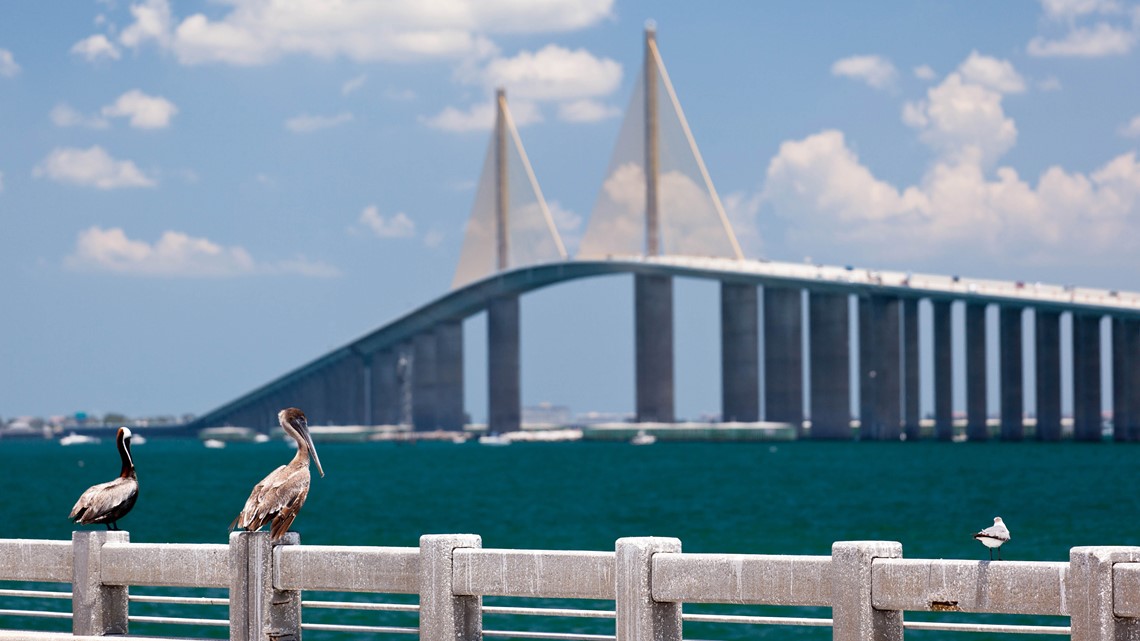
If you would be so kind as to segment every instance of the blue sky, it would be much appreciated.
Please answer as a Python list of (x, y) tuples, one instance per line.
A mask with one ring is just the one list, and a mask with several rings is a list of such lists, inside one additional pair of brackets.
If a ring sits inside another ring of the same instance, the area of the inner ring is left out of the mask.
[[(549, 0), (334, 2), (103, 0), (92, 2), (2, 4), (0, 17), (0, 416), (122, 412), (134, 415), (207, 411), (444, 293), (451, 283), (488, 138), (493, 87), (504, 84), (533, 168), (572, 251), (589, 219), (641, 61), (643, 25), (654, 18), (661, 52), (714, 182), (749, 256), (1136, 290), (1140, 232), (1140, 4), (1119, 0), (1052, 0), (993, 3), (922, 2), (830, 3), (769, 2), (673, 3)], [(523, 403), (566, 403), (576, 410), (632, 410), (632, 287), (628, 277), (561, 285), (523, 298)], [(717, 288), (708, 282), (677, 282), (677, 412), (689, 417), (719, 409)], [(478, 316), (467, 323), (468, 409), (477, 420), (485, 417), (485, 323)]]

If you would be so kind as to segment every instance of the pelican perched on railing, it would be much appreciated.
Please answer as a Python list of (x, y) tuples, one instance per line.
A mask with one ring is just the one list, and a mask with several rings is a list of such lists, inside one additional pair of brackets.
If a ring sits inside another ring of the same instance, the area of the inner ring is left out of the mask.
[(271, 539), (278, 539), (287, 532), (306, 499), (310, 484), (309, 462), (311, 454), (318, 470), (323, 478), (323, 470), (309, 431), (304, 413), (298, 408), (288, 408), (279, 412), (278, 417), (281, 426), (297, 443), (297, 453), (287, 465), (280, 466), (255, 486), (242, 511), (230, 526), (231, 531), (236, 526), (249, 531), (256, 531), (271, 521)]
[(126, 427), (120, 427), (117, 433), (116, 442), (122, 465), (119, 477), (109, 482), (99, 484), (91, 487), (82, 494), (68, 516), (78, 524), (85, 525), (101, 523), (106, 525), (109, 530), (118, 530), (117, 521), (124, 516), (134, 507), (138, 494), (138, 481), (130, 450), (131, 431)]

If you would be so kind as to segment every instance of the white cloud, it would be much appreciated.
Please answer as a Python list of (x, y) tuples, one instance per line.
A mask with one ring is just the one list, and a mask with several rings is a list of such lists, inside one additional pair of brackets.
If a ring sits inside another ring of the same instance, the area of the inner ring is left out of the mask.
[(72, 54), (78, 55), (84, 58), (89, 62), (95, 62), (102, 59), (119, 60), (121, 55), (117, 47), (103, 34), (96, 34), (76, 43), (70, 50)]
[(336, 127), (351, 122), (354, 118), (352, 114), (347, 112), (343, 112), (333, 116), (315, 116), (304, 114), (288, 119), (285, 124), (286, 128), (295, 133), (309, 133), (320, 130)]
[(913, 73), (916, 78), (927, 81), (935, 79), (936, 73), (933, 68), (928, 65), (921, 65), (913, 68)]
[(102, 115), (110, 117), (124, 117), (129, 118), (130, 126), (142, 129), (155, 129), (168, 127), (171, 119), (179, 110), (173, 103), (162, 97), (148, 95), (135, 88), (123, 94), (112, 104), (102, 108)]
[(1014, 145), (1017, 137), (1017, 129), (1012, 119), (1006, 117), (1002, 105), (1002, 94), (982, 85), (967, 83), (959, 72), (948, 75), (940, 85), (928, 89), (926, 100), (906, 103), (903, 110), (903, 119), (905, 123), (919, 130), (920, 139), (938, 151), (943, 157), (953, 160), (967, 160), (989, 165)]
[(857, 55), (838, 60), (831, 66), (831, 74), (838, 76), (843, 76), (862, 81), (873, 88), (884, 89), (893, 85), (897, 76), (897, 72), (891, 61), (879, 55)]
[(980, 85), (1001, 93), (1019, 93), (1024, 92), (1026, 87), (1024, 79), (1017, 72), (1009, 61), (981, 55), (976, 51), (972, 51), (968, 58), (957, 68), (964, 82)]
[(445, 236), (443, 232), (437, 229), (430, 229), (424, 236), (423, 242), (426, 247), (432, 248), (436, 248), (442, 245), (443, 241), (445, 240)]
[(131, 160), (115, 160), (101, 147), (97, 145), (88, 149), (70, 148), (56, 148), (34, 169), (33, 174), (37, 177), (45, 177), (58, 182), (93, 187), (103, 190), (122, 188), (155, 186), (155, 181), (145, 175)]
[[(492, 129), (494, 125), (496, 108), (493, 102), (474, 104), (466, 111), (453, 107), (447, 107), (435, 116), (421, 117), (420, 121), (430, 127), (446, 131), (457, 132), (484, 131)], [(516, 127), (522, 127), (542, 120), (541, 114), (534, 103), (523, 101), (510, 102), (509, 108)]]
[(1056, 20), (1069, 20), (1081, 16), (1094, 13), (1114, 13), (1120, 10), (1119, 4), (1114, 0), (1041, 0), (1042, 7), (1049, 18)]
[(365, 83), (367, 79), (367, 74), (362, 74), (345, 82), (342, 86), (341, 93), (346, 96), (360, 89)]
[(6, 77), (10, 78), (15, 76), (20, 72), (21, 68), (15, 61), (13, 54), (8, 50), (0, 48), (0, 77)]
[(199, 12), (179, 20), (172, 17), (168, 0), (147, 0), (130, 8), (136, 21), (123, 31), (119, 41), (132, 48), (150, 42), (171, 50), (182, 64), (219, 63), (241, 65), (267, 64), (290, 54), (308, 55), (324, 59), (343, 57), (362, 62), (385, 60), (395, 61), (486, 56), (494, 47), (481, 33), (536, 33), (566, 31), (593, 25), (610, 16), (613, 0), (549, 0), (541, 3), (512, 0), (454, 0), (427, 4), (416, 0), (340, 0), (333, 12), (320, 3), (270, 2), (263, 0), (227, 0), (229, 10), (209, 17)]
[(1073, 29), (1061, 39), (1051, 40), (1038, 36), (1031, 39), (1027, 47), (1027, 51), (1031, 56), (1046, 57), (1101, 57), (1127, 54), (1137, 42), (1136, 30), (1111, 25), (1107, 23), (1099, 23), (1093, 27), (1082, 27)]
[(1121, 135), (1129, 137), (1140, 137), (1140, 115), (1137, 115), (1127, 124), (1120, 128)]
[(109, 123), (104, 119), (96, 115), (88, 116), (83, 114), (65, 103), (58, 103), (49, 113), (49, 117), (54, 125), (58, 127), (83, 127), (97, 129), (103, 129), (108, 127)]
[(387, 217), (379, 213), (377, 205), (369, 205), (362, 212), (358, 219), (359, 223), (380, 238), (406, 238), (415, 236), (415, 222), (403, 212), (399, 212), (393, 216)]
[(511, 58), (496, 58), (490, 61), (482, 73), (481, 81), (489, 88), (505, 86), (510, 96), (530, 100), (571, 100), (608, 95), (619, 87), (622, 76), (622, 66), (615, 61), (607, 58), (600, 59), (583, 49), (571, 50), (551, 44), (535, 52), (523, 51)]
[(129, 238), (121, 228), (104, 229), (94, 225), (79, 234), (75, 251), (64, 260), (68, 267), (78, 270), (104, 271), (123, 274), (164, 277), (230, 277), (260, 274), (294, 274), (319, 277), (329, 277), (339, 274), (335, 268), (300, 257), (270, 264), (258, 264), (246, 250), (239, 246), (226, 247), (204, 238), (197, 238), (178, 231), (165, 231), (154, 244)]
[(561, 104), (558, 113), (559, 119), (568, 122), (575, 122), (582, 123), (595, 122), (618, 116), (622, 113), (620, 108), (589, 99), (582, 99)]

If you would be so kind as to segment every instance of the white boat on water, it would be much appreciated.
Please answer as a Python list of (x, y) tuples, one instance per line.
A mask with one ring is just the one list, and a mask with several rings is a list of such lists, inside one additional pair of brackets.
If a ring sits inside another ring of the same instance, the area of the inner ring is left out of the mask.
[(71, 432), (69, 435), (65, 436), (60, 439), (60, 444), (66, 446), (81, 444), (98, 444), (101, 440), (98, 438), (86, 435), (82, 435)]
[(631, 438), (630, 443), (633, 445), (647, 445), (654, 444), (657, 440), (656, 436), (648, 433), (644, 430), (639, 430), (635, 436)]
[(502, 446), (511, 444), (512, 441), (505, 434), (486, 434), (479, 437), (478, 441), (480, 445)]
[(206, 448), (215, 449), (220, 449), (225, 447), (226, 445), (225, 441), (217, 439), (206, 439), (202, 442)]

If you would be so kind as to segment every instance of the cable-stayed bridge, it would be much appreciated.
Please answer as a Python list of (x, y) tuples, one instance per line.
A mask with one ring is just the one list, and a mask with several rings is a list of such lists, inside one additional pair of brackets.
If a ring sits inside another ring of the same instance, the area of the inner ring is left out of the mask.
[[(965, 350), (966, 437), (973, 440), (987, 439), (987, 307), (997, 307), (1001, 439), (1023, 439), (1025, 414), (1036, 414), (1036, 439), (1061, 439), (1062, 366), (1071, 367), (1073, 438), (1098, 441), (1102, 436), (1101, 319), (1111, 319), (1113, 433), (1116, 440), (1140, 440), (1140, 294), (1064, 287), (745, 259), (709, 176), (658, 51), (652, 27), (645, 38), (645, 64), (622, 125), (611, 161), (576, 258), (570, 259), (545, 202), (501, 90), (497, 96), (497, 114), (451, 291), (419, 308), (198, 418), (191, 427), (230, 425), (270, 428), (280, 407), (300, 406), (318, 423), (413, 426), (416, 430), (463, 429), (463, 320), (487, 311), (489, 431), (506, 432), (521, 426), (519, 296), (530, 291), (574, 279), (626, 273), (634, 276), (636, 415), (638, 422), (674, 422), (673, 323), (673, 277), (717, 279), (721, 290), (722, 418), (734, 422), (774, 421), (790, 423), (813, 438), (894, 439), (919, 436), (919, 343), (924, 331), (933, 346), (934, 435), (947, 441), (953, 436), (952, 307), (964, 307), (958, 341)], [(851, 363), (858, 362), (858, 433), (852, 427)], [(1034, 364), (1036, 407), (1025, 406), (1026, 361)], [(1034, 320), (1033, 342), (1027, 345), (1021, 332), (1028, 315)], [(919, 320), (919, 303), (929, 301), (931, 322), (924, 328)], [(1071, 359), (1061, 359), (1062, 340), (1071, 345)], [(849, 339), (853, 322), (858, 329), (856, 342)]]

